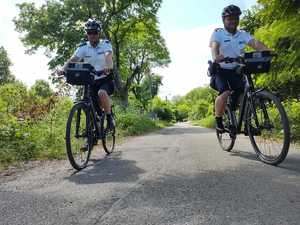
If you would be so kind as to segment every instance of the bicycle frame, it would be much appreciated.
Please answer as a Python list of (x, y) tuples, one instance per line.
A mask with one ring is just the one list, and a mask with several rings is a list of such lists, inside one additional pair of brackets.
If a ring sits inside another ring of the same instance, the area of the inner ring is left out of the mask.
[[(246, 117), (247, 107), (251, 107), (252, 111), (256, 114), (254, 116), (256, 125), (258, 125), (259, 124), (256, 113), (255, 108), (253, 101), (253, 95), (264, 90), (265, 89), (261, 89), (255, 90), (251, 75), (249, 74), (244, 74), (245, 81), (245, 87), (244, 92), (242, 96), (242, 100), (239, 109), (239, 116), (237, 121), (235, 115), (233, 116), (237, 134), (242, 133), (242, 125), (244, 121), (245, 123), (247, 119)], [(249, 104), (246, 103), (249, 102)]]
[[(93, 100), (91, 93), (91, 86), (90, 84), (86, 84), (84, 87), (84, 95), (82, 99), (76, 102), (77, 103), (83, 103), (87, 105), (87, 108), (91, 109), (90, 113), (91, 119), (90, 117), (91, 122), (95, 125), (96, 131), (97, 136), (100, 137), (101, 131), (101, 127), (98, 126), (97, 121), (97, 112), (96, 107)], [(80, 115), (79, 113), (77, 117), (76, 128), (76, 136), (78, 136), (79, 130), (80, 119)], [(99, 115), (99, 116), (101, 120), (102, 114)], [(101, 112), (101, 110), (98, 111)]]

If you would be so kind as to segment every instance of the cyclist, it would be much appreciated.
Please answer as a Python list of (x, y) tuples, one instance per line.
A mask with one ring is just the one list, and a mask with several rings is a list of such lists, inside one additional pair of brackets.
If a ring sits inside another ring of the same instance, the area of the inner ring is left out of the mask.
[(114, 90), (114, 85), (112, 76), (111, 72), (113, 68), (112, 47), (111, 43), (107, 40), (100, 40), (101, 25), (94, 19), (89, 19), (85, 25), (85, 30), (88, 40), (88, 41), (83, 43), (79, 45), (74, 54), (64, 65), (62, 71), (59, 71), (59, 74), (63, 74), (66, 70), (70, 62), (83, 62), (91, 64), (97, 72), (104, 71), (107, 77), (100, 80), (102, 81), (97, 81), (98, 76), (95, 77), (95, 83), (92, 88), (94, 97), (99, 102), (99, 106), (104, 109), (107, 116), (108, 127), (112, 130), (115, 126), (115, 122), (111, 110), (111, 106), (109, 96), (113, 94)]
[(221, 61), (226, 57), (236, 58), (243, 54), (246, 46), (249, 46), (254, 49), (260, 51), (268, 50), (269, 51), (271, 50), (261, 42), (253, 38), (248, 32), (238, 29), (240, 16), (242, 13), (239, 7), (234, 5), (229, 5), (223, 9), (222, 16), (224, 27), (215, 29), (211, 37), (209, 45), (211, 49), (213, 61), (221, 66), (219, 70), (211, 80), (211, 87), (217, 90), (219, 94), (215, 101), (215, 109), (216, 129), (221, 132), (224, 132), (224, 128), (222, 120), (222, 117), (225, 111), (227, 99), (230, 94), (230, 90), (234, 90), (232, 98), (235, 103), (237, 102), (239, 95), (243, 92), (244, 84), (242, 75), (236, 72), (237, 63), (225, 63)]

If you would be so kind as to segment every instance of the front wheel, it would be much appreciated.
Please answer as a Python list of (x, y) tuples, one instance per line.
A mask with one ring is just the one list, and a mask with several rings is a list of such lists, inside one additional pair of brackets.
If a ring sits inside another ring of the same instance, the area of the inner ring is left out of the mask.
[(81, 103), (77, 103), (79, 104), (74, 105), (70, 112), (66, 128), (66, 145), (67, 155), (71, 165), (75, 170), (80, 170), (86, 167), (90, 157), (91, 150), (93, 146), (92, 143), (93, 137), (90, 124), (91, 120), (90, 121), (89, 111), (85, 104)]
[(289, 122), (285, 111), (279, 99), (273, 94), (265, 90), (263, 90), (255, 94), (252, 99), (253, 103), (248, 105), (247, 110), (246, 116), (247, 129), (251, 143), (259, 159), (267, 164), (276, 165), (280, 164), (286, 157), (288, 153), (290, 142), (290, 131)]

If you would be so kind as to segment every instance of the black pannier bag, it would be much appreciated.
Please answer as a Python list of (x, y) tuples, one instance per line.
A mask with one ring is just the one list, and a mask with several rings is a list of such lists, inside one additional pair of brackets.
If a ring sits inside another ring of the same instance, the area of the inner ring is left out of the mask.
[(264, 73), (269, 72), (270, 69), (272, 56), (270, 51), (264, 51), (260, 52), (252, 52), (246, 53), (244, 54), (245, 66), (246, 64), (245, 72), (249, 74), (251, 74)]
[(217, 87), (215, 82), (216, 76), (216, 75), (219, 71), (220, 69), (220, 65), (217, 63), (215, 63), (210, 60), (208, 62), (209, 66), (208, 69), (207, 74), (210, 78), (210, 84), (209, 84), (212, 89), (217, 90)]
[(72, 85), (83, 85), (90, 84), (93, 82), (94, 78), (94, 76), (90, 74), (90, 73), (94, 71), (94, 67), (87, 63), (69, 63), (69, 64), (66, 71), (67, 84), (68, 83)]

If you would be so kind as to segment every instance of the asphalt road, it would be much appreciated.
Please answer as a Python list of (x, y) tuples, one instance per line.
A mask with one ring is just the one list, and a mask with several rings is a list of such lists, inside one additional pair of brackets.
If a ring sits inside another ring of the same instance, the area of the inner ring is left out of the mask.
[(145, 136), (131, 138), (117, 147), (117, 151), (108, 157), (103, 153), (100, 147), (94, 151), (89, 167), (76, 174), (67, 161), (45, 162), (36, 167), (17, 174), (11, 179), (0, 177), (0, 224), (40, 225), (53, 224), (73, 224), (148, 225), (190, 225), (194, 224), (239, 225), (261, 224), (280, 225), (287, 225), (300, 224), (300, 152), (292, 147), (286, 160), (278, 167), (269, 166), (257, 161), (249, 141), (246, 137), (240, 136), (232, 153), (228, 153), (220, 150), (213, 130), (196, 127), (186, 124), (180, 124)]

